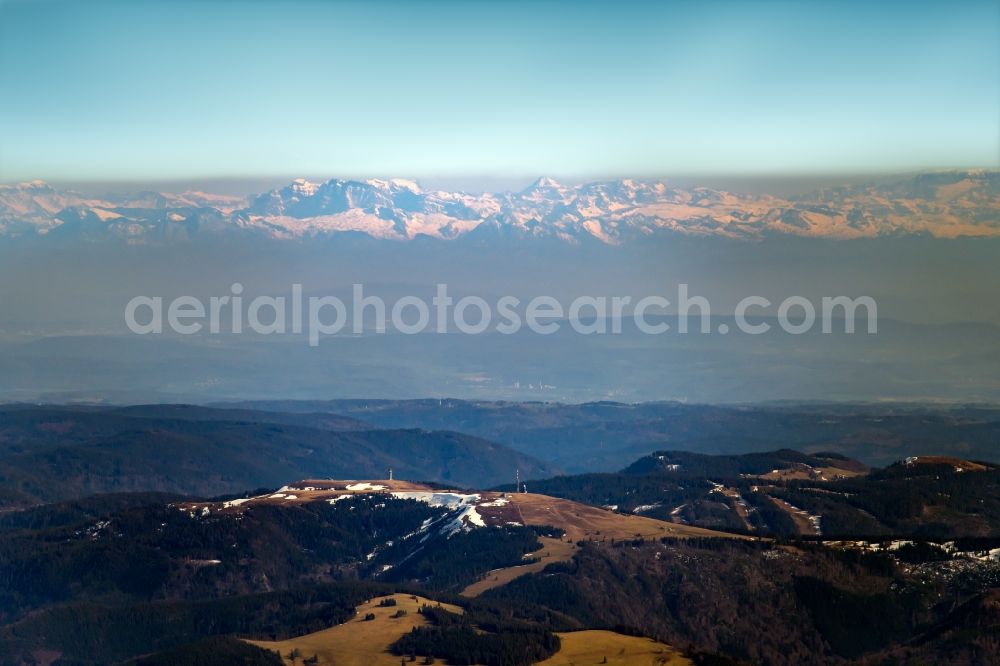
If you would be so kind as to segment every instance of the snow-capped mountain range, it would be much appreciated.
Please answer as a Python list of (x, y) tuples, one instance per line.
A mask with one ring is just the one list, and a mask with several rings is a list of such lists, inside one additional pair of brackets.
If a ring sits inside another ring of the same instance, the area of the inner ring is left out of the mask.
[(681, 187), (666, 181), (625, 179), (564, 185), (550, 178), (541, 178), (522, 191), (478, 194), (424, 189), (414, 181), (402, 179), (332, 180), (317, 184), (300, 178), (281, 188), (246, 198), (189, 191), (178, 194), (154, 192), (97, 197), (54, 188), (41, 180), (0, 187), (0, 237), (41, 238), (119, 239), (138, 244), (188, 239), (204, 234), (250, 234), (277, 239), (305, 239), (351, 232), (379, 239), (402, 241), (423, 237), (443, 239), (550, 238), (575, 243), (623, 244), (663, 233), (755, 239), (774, 234), (843, 239), (919, 233), (942, 238), (1000, 235), (1000, 172), (960, 171), (922, 174), (876, 184), (830, 188), (795, 197), (738, 194), (704, 187)]

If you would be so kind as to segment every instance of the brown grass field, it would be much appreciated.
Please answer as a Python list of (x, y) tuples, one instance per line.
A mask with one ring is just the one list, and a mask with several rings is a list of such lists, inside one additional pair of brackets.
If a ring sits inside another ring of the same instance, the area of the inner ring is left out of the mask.
[[(490, 571), (484, 578), (466, 587), (460, 594), (469, 597), (476, 596), (490, 589), (504, 585), (521, 576), (542, 571), (548, 564), (570, 560), (576, 550), (576, 542), (585, 540), (600, 541), (642, 538), (681, 537), (722, 537), (743, 538), (711, 530), (666, 522), (631, 514), (621, 514), (564, 499), (532, 493), (500, 494), (488, 493), (490, 499), (505, 497), (511, 502), (502, 508), (505, 518), (512, 519), (525, 525), (552, 526), (565, 530), (565, 536), (561, 539), (540, 537), (543, 548), (528, 556), (539, 558), (537, 562)], [(489, 508), (479, 510), (489, 523)]]
[(524, 565), (492, 570), (482, 579), (466, 587), (460, 594), (466, 597), (475, 597), (490, 589), (504, 585), (521, 576), (542, 571), (548, 564), (570, 560), (578, 547), (572, 542), (564, 539), (541, 537), (539, 539), (543, 547), (534, 553), (529, 554), (530, 559), (538, 557), (537, 561)]
[[(282, 641), (246, 641), (265, 649), (278, 650), (285, 664), (294, 664), (288, 655), (297, 648), (301, 656), (294, 663), (301, 666), (303, 659), (318, 656), (318, 666), (397, 666), (400, 662), (400, 657), (391, 654), (388, 649), (391, 644), (414, 627), (427, 625), (419, 610), (422, 605), (438, 605), (434, 600), (405, 594), (392, 594), (398, 604), (393, 607), (379, 607), (379, 602), (386, 597), (379, 597), (357, 607), (357, 616), (346, 623), (313, 633)], [(440, 604), (446, 610), (456, 613), (463, 613), (461, 608), (448, 604)], [(405, 616), (398, 618), (390, 617), (400, 609), (408, 611)], [(363, 620), (367, 613), (375, 613), (375, 619), (370, 621)]]
[(604, 663), (614, 665), (641, 666), (688, 666), (694, 663), (670, 646), (648, 638), (634, 637), (603, 630), (586, 630), (559, 634), (561, 646), (559, 652), (536, 666), (580, 666)]
[(857, 469), (848, 469), (830, 466), (807, 469), (795, 467), (775, 470), (759, 476), (763, 480), (811, 480), (815, 481), (826, 480), (831, 480), (861, 476), (868, 472)]
[[(425, 626), (426, 622), (419, 612), (421, 605), (437, 605), (436, 601), (406, 594), (392, 594), (398, 604), (393, 607), (379, 607), (379, 603), (384, 597), (379, 597), (357, 607), (357, 616), (344, 624), (283, 641), (246, 641), (261, 648), (279, 652), (284, 663), (290, 666), (302, 664), (304, 660), (317, 656), (317, 666), (397, 666), (401, 658), (390, 653), (389, 645), (416, 626)], [(633, 666), (657, 665), (662, 666), (686, 666), (693, 663), (668, 645), (646, 638), (634, 637), (603, 630), (587, 630), (558, 634), (562, 646), (557, 654), (542, 662), (539, 666), (563, 666), (606, 663)], [(448, 604), (440, 604), (444, 609), (461, 614), (462, 608)], [(391, 618), (401, 608), (408, 613), (400, 618)], [(367, 613), (374, 613), (376, 617), (370, 621), (363, 620)], [(289, 657), (295, 649), (299, 656), (294, 660)]]
[(591, 540), (596, 541), (644, 538), (679, 537), (735, 537), (733, 535), (702, 528), (672, 523), (632, 514), (622, 514), (568, 500), (530, 493), (508, 495), (521, 517), (524, 525), (550, 525), (563, 529), (571, 541)]
[(797, 510), (784, 500), (769, 496), (768, 497), (776, 506), (787, 514), (791, 518), (800, 534), (809, 535), (817, 535), (817, 528), (810, 523), (807, 513), (801, 510)]
[(948, 456), (919, 456), (914, 460), (918, 464), (929, 464), (948, 465), (953, 467), (957, 470), (966, 471), (984, 471), (991, 468), (984, 464)]

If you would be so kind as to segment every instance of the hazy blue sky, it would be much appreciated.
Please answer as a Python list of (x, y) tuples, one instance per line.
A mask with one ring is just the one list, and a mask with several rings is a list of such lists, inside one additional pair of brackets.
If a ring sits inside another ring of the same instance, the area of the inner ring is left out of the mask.
[(644, 174), (867, 171), (1000, 165), (1000, 2), (743, 2), (639, 3), (439, 2), (435, 3), (175, 2), (0, 2), (0, 180), (161, 178), (290, 174), (371, 175), (553, 174), (562, 176)]

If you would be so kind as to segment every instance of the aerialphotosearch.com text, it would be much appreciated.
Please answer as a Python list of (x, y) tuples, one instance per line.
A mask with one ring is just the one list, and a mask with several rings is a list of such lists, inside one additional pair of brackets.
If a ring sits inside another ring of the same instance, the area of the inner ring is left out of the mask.
[[(289, 296), (244, 297), (242, 283), (233, 283), (228, 294), (208, 297), (180, 296), (169, 300), (159, 296), (137, 296), (129, 301), (124, 311), (126, 325), (134, 334), (237, 334), (249, 331), (260, 335), (305, 334), (310, 346), (318, 346), (324, 337), (347, 334), (394, 333), (408, 334), (457, 332), (476, 336), (490, 331), (510, 336), (523, 330), (549, 336), (567, 326), (581, 335), (620, 334), (630, 320), (638, 332), (651, 335), (669, 333), (730, 333), (728, 323), (713, 322), (711, 305), (706, 297), (690, 294), (689, 285), (681, 283), (673, 300), (664, 296), (580, 296), (566, 303), (552, 296), (541, 295), (527, 300), (505, 295), (491, 302), (477, 296), (452, 297), (446, 284), (438, 284), (433, 297), (404, 296), (390, 301), (366, 292), (363, 284), (353, 284), (351, 297), (304, 295), (302, 284), (293, 284)], [(870, 296), (824, 296), (816, 302), (802, 296), (790, 296), (776, 303), (762, 296), (747, 296), (738, 302), (731, 316), (738, 332), (756, 336), (772, 330), (772, 321), (786, 334), (797, 335), (818, 330), (823, 333), (856, 333), (856, 320), (863, 319), (866, 334), (877, 334), (877, 303)]]

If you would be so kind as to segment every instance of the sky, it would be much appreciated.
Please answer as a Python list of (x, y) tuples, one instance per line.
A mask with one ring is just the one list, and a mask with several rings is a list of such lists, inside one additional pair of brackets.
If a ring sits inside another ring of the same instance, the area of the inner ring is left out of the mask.
[(38, 178), (58, 181), (254, 177), (281, 175), (449, 177), (550, 175), (572, 177), (629, 175), (827, 173), (1000, 166), (1000, 2), (866, 2), (823, 0), (812, 2), (485, 2), (156, 1), (114, 2), (0, 0), (0, 183)]

